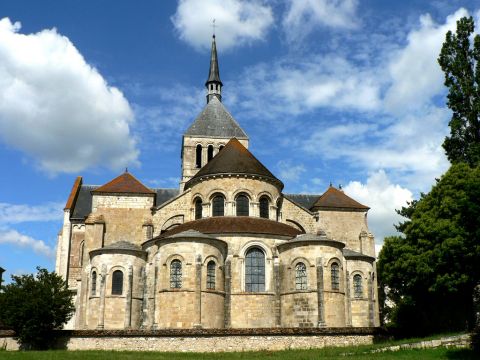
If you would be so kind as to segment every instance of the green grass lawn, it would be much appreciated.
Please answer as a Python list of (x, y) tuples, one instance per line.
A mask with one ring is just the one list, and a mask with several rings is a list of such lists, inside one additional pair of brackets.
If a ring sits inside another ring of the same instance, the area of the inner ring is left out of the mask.
[(367, 352), (373, 348), (369, 346), (360, 346), (358, 347), (317, 349), (313, 350), (293, 350), (273, 352), (204, 353), (174, 353), (140, 352), (90, 351), (76, 351), (12, 352), (0, 351), (0, 359), (41, 360), (68, 360), (72, 359), (76, 360), (85, 359), (102, 360), (106, 359), (125, 360), (170, 360), (197, 359), (201, 360), (240, 359), (284, 359), (307, 360), (319, 359), (326, 360), (343, 358), (344, 359), (426, 359), (477, 359), (469, 349), (449, 349), (443, 348), (420, 350), (403, 350), (395, 352), (391, 352), (377, 353), (373, 354)]

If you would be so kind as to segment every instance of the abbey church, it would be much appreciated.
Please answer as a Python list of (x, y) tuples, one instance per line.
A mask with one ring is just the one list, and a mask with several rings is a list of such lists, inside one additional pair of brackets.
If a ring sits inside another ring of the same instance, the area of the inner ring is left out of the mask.
[(149, 188), (127, 171), (101, 186), (86, 185), (80, 175), (75, 181), (65, 207), (63, 227), (58, 236), (56, 272), (66, 279), (75, 299), (75, 315), (66, 328), (74, 329), (244, 328), (379, 327), (379, 319), (374, 238), (368, 229), (367, 218), (368, 207), (347, 196), (342, 190), (331, 186), (321, 195), (285, 194), (282, 181), (269, 171), (249, 150), (249, 137), (222, 103), (222, 90), (215, 39), (213, 36), (205, 107), (182, 136), (181, 177), (178, 189)]

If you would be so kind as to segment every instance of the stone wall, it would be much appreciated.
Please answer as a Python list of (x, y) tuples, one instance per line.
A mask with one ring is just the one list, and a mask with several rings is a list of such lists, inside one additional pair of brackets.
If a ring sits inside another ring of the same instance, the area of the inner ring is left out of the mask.
[[(256, 351), (265, 350), (274, 351), (290, 349), (298, 349), (321, 348), (329, 346), (351, 346), (372, 344), (375, 335), (379, 333), (378, 329), (367, 328), (351, 329), (308, 329), (288, 328), (284, 329), (268, 328), (261, 329), (204, 329), (141, 331), (87, 331), (83, 330), (63, 331), (56, 346), (58, 349), (77, 350), (153, 351), (170, 352), (215, 352)], [(13, 338), (13, 331), (2, 331), (0, 335), (0, 347), (4, 346), (8, 350), (18, 350), (19, 346)]]

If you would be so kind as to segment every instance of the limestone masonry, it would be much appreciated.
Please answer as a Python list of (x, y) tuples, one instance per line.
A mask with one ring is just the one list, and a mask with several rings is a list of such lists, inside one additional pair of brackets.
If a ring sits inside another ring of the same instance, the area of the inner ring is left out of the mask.
[[(344, 194), (342, 190), (330, 186), (323, 195), (284, 194), (282, 183), (248, 150), (249, 138), (221, 102), (222, 83), (220, 79), (215, 40), (213, 37), (206, 106), (183, 135), (181, 154), (182, 175), (179, 189), (152, 189), (145, 186), (127, 171), (101, 187), (83, 184), (81, 176), (76, 179), (64, 211), (64, 223), (58, 237), (56, 271), (68, 281), (69, 288), (75, 295), (76, 313), (66, 328), (81, 330), (116, 330), (195, 329), (360, 327), (370, 328), (379, 326), (379, 320), (374, 239), (367, 226), (368, 208)], [(233, 337), (230, 344), (220, 341), (222, 350), (244, 347), (242, 337)], [(293, 347), (301, 346), (317, 340), (307, 338), (294, 339)], [(81, 344), (72, 339), (71, 347), (80, 348)], [(334, 341), (334, 337), (318, 337), (323, 341)], [(168, 348), (171, 340), (164, 338), (162, 344)], [(358, 337), (352, 335), (348, 342), (355, 342)], [(185, 341), (208, 341), (202, 338)], [(273, 343), (281, 340), (271, 337)], [(113, 342), (109, 346), (121, 346)]]

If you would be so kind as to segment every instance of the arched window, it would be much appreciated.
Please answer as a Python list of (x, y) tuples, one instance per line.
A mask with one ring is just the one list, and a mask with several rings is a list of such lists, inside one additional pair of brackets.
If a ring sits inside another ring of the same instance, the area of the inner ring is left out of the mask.
[(269, 198), (266, 196), (262, 196), (260, 199), (259, 203), (260, 211), (260, 217), (268, 219), (269, 217)]
[(353, 277), (354, 296), (356, 298), (360, 298), (363, 296), (362, 277), (361, 275), (357, 274)]
[(202, 217), (202, 211), (203, 207), (202, 204), (202, 200), (199, 198), (198, 197), (195, 201), (195, 219), (201, 219)]
[(211, 90), (213, 90), (213, 84), (211, 84), (210, 87)]
[(281, 215), (281, 202), (279, 201), (277, 202), (276, 215), (276, 221), (280, 221)]
[(217, 195), (213, 198), (212, 203), (212, 216), (224, 216), (224, 197), (221, 195)]
[(176, 259), (171, 262), (170, 267), (170, 288), (176, 289), (180, 289), (182, 286), (182, 266), (181, 261)]
[(221, 151), (224, 147), (224, 145), (220, 145), (219, 147), (219, 151)]
[(220, 85), (216, 84), (216, 90), (218, 90), (218, 86)]
[(239, 216), (249, 216), (249, 201), (248, 197), (244, 194), (241, 194), (237, 196), (236, 201), (236, 215)]
[(196, 147), (196, 168), (201, 168), (202, 164), (202, 145), (198, 144)]
[(122, 295), (123, 291), (123, 272), (119, 270), (117, 270), (113, 272), (112, 277), (112, 285), (111, 294), (114, 295)]
[(82, 241), (81, 245), (80, 243), (79, 259), (79, 265), (82, 266), (83, 266), (84, 249), (84, 241)]
[(212, 260), (208, 262), (207, 267), (207, 283), (206, 285), (207, 289), (214, 290), (215, 288), (215, 277), (216, 265), (214, 261)]
[(247, 253), (245, 257), (245, 290), (248, 292), (261, 292), (265, 291), (265, 256), (262, 250), (255, 248), (251, 248)]
[(338, 263), (335, 262), (331, 264), (331, 286), (332, 290), (339, 290), (340, 286), (340, 282), (339, 267)]
[(306, 266), (304, 263), (300, 262), (295, 266), (295, 286), (296, 290), (306, 290), (307, 288), (307, 277)]
[(94, 271), (93, 270), (91, 277), (91, 295), (94, 296), (96, 295), (97, 279), (97, 273)]
[(211, 161), (213, 157), (213, 149), (214, 151), (213, 145), (209, 145), (207, 149), (207, 162)]

